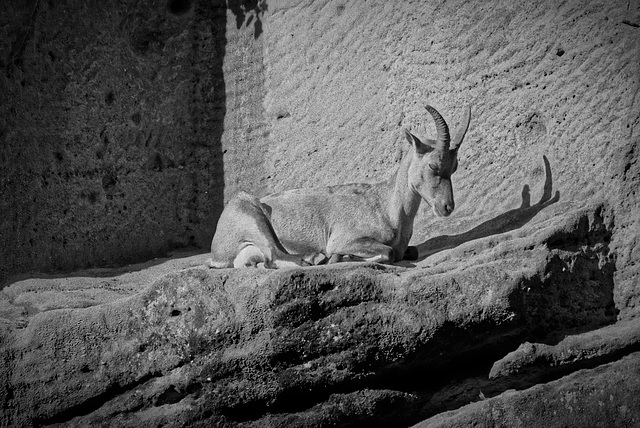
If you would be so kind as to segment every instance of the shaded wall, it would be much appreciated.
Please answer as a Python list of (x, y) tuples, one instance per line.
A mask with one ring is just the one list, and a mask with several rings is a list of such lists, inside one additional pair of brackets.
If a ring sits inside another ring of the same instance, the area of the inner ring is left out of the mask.
[[(247, 167), (238, 142), (249, 141), (261, 132), (261, 103), (247, 94), (260, 94), (261, 74), (260, 40), (256, 36), (254, 16), (260, 11), (257, 4), (232, 3), (228, 9), (225, 1), (158, 0), (115, 2), (56, 1), (6, 2), (1, 21), (0, 73), (0, 261), (0, 281), (17, 272), (68, 270), (90, 265), (108, 265), (150, 258), (173, 248), (191, 245), (207, 248), (223, 203), (225, 184), (224, 162)], [(236, 180), (230, 187), (243, 185)]]

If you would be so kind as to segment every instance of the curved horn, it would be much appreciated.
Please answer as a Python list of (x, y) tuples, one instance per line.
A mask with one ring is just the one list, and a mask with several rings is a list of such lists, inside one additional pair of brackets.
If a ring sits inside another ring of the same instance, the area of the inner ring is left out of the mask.
[(463, 119), (461, 127), (458, 132), (455, 136), (451, 145), (450, 150), (457, 150), (460, 146), (465, 136), (469, 126), (470, 120), (471, 107), (467, 105), (467, 109), (465, 111), (465, 115)]
[(448, 127), (444, 119), (436, 109), (429, 105), (426, 105), (425, 108), (430, 113), (433, 118), (436, 125), (436, 129), (438, 135), (436, 148), (439, 150), (449, 149), (450, 140), (450, 136)]

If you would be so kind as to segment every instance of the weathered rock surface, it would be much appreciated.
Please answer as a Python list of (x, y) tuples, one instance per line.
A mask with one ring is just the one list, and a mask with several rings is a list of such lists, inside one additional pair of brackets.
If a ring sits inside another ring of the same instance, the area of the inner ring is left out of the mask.
[(546, 376), (551, 372), (550, 368), (554, 367), (561, 371), (565, 371), (583, 365), (593, 365), (611, 359), (616, 359), (620, 356), (640, 349), (640, 320), (635, 319), (627, 322), (622, 321), (612, 326), (608, 326), (601, 329), (567, 337), (555, 345), (524, 343), (517, 350), (512, 352), (494, 364), (489, 374), (489, 378), (495, 378), (507, 376), (522, 375), (526, 370), (532, 374)]
[[(478, 238), (448, 251), (449, 257), (432, 267), (387, 266), (360, 264), (347, 264), (276, 271), (259, 270), (215, 270), (189, 266), (203, 261), (205, 255), (174, 261), (172, 267), (156, 267), (161, 272), (176, 270), (149, 284), (154, 267), (130, 277), (27, 279), (5, 288), (3, 350), (6, 372), (5, 424), (71, 426), (165, 424), (171, 426), (210, 424), (222, 426), (302, 426), (365, 423), (382, 426), (406, 426), (438, 412), (476, 400), (479, 390), (467, 385), (468, 378), (486, 377), (492, 363), (525, 339), (552, 340), (568, 333), (594, 329), (617, 320), (613, 299), (613, 265), (607, 245), (611, 226), (606, 208), (598, 206), (572, 210), (570, 214), (539, 222), (532, 228)], [(478, 381), (485, 394), (498, 393), (516, 385), (523, 386), (521, 378)], [(453, 377), (443, 374), (455, 369)]]
[[(422, 136), (433, 132), (422, 106), (431, 102), (455, 127), (465, 104), (472, 104), (472, 125), (460, 153), (460, 168), (453, 177), (457, 209), (449, 219), (434, 218), (426, 207), (417, 218), (413, 242), (420, 250), (419, 260), (392, 266), (350, 264), (283, 270), (207, 270), (203, 254), (123, 268), (14, 280), (0, 292), (0, 419), (2, 426), (238, 426), (254, 427), (325, 426), (584, 426), (633, 426), (640, 423), (637, 315), (640, 307), (638, 124), (640, 120), (639, 2), (471, 2), (459, 0), (443, 2), (269, 1), (219, 4), (194, 1), (138, 2), (132, 14), (116, 19), (106, 6), (65, 3), (72, 17), (46, 20), (67, 14), (41, 1), (22, 13), (15, 44), (2, 46), (9, 54), (0, 86), (10, 103), (2, 102), (3, 182), (2, 256), (6, 272), (111, 262), (115, 256), (172, 247), (167, 242), (211, 235), (222, 200), (241, 187), (259, 194), (288, 188), (385, 179), (407, 149), (399, 131), (405, 126)], [(46, 69), (70, 79), (49, 89), (24, 61), (46, 61), (49, 25), (55, 25), (79, 52)], [(76, 181), (47, 181), (52, 188), (27, 183), (53, 168), (42, 155)], [(79, 40), (71, 23), (99, 20), (98, 33), (119, 43), (115, 49), (85, 30)], [(91, 162), (95, 140), (100, 144), (103, 121), (111, 150)], [(23, 119), (39, 114), (43, 138), (30, 126), (18, 132)], [(149, 134), (164, 142), (151, 146), (124, 143)], [(81, 186), (97, 186), (95, 201), (82, 204)], [(68, 228), (82, 228), (71, 249), (63, 243)], [(128, 214), (109, 216), (111, 204), (126, 202)], [(113, 180), (101, 173), (112, 167), (132, 171)], [(81, 103), (88, 92), (105, 103)], [(226, 102), (218, 104), (223, 76)], [(99, 173), (73, 175), (73, 168)], [(159, 214), (140, 215), (158, 206)]]
[(458, 427), (540, 427), (544, 426), (607, 427), (634, 427), (640, 423), (640, 407), (638, 403), (638, 392), (640, 388), (640, 353), (634, 353), (614, 363), (607, 364), (591, 370), (582, 370), (560, 380), (536, 386), (521, 392), (510, 390), (497, 397), (468, 405), (458, 410), (444, 413), (418, 424), (413, 428)]

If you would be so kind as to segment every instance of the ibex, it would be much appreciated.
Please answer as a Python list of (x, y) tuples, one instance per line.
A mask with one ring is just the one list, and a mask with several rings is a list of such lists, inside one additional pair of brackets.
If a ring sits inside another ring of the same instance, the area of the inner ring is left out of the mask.
[(408, 245), (413, 232), (414, 220), (422, 199), (429, 204), (436, 216), (449, 216), (455, 208), (451, 177), (458, 167), (457, 153), (469, 126), (471, 108), (467, 108), (460, 131), (451, 142), (447, 123), (436, 109), (427, 104), (426, 109), (435, 120), (438, 139), (421, 141), (406, 129), (404, 135), (412, 147), (410, 154), (404, 157), (395, 175), (386, 181), (374, 184), (357, 183), (317, 188), (302, 188), (268, 195), (260, 199), (242, 191), (229, 202), (221, 215), (212, 241), (210, 266), (215, 268), (255, 266), (262, 263), (266, 267), (300, 266), (348, 260), (387, 263), (418, 258), (417, 248)]

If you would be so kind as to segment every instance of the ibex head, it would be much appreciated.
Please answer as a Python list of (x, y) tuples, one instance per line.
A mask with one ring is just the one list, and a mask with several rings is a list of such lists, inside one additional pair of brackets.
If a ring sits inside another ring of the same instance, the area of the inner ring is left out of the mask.
[(437, 140), (427, 140), (423, 142), (405, 129), (405, 136), (414, 149), (413, 159), (410, 166), (408, 175), (409, 185), (416, 192), (431, 206), (434, 213), (438, 216), (449, 216), (455, 208), (451, 177), (458, 167), (457, 153), (468, 128), (470, 117), (470, 107), (467, 108), (461, 129), (452, 142), (451, 140), (447, 123), (436, 109), (427, 104), (426, 108), (435, 121), (437, 132)]

